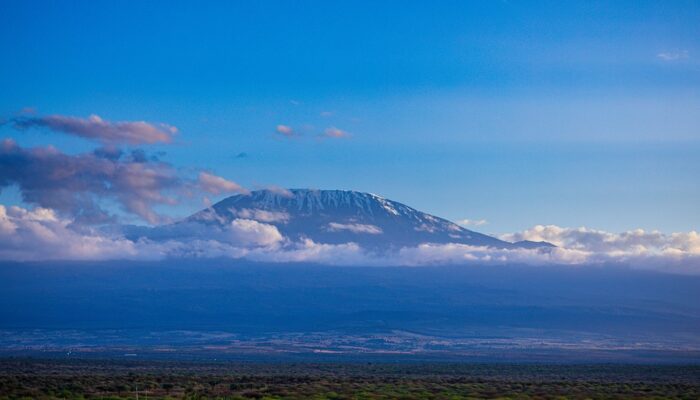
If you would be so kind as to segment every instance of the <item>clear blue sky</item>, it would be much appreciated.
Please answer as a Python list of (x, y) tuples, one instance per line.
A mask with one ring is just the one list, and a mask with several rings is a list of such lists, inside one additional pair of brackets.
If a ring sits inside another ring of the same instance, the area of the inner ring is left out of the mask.
[[(149, 152), (165, 151), (163, 159), (182, 168), (205, 168), (248, 187), (271, 184), (287, 187), (340, 188), (374, 192), (448, 219), (487, 219), (479, 230), (496, 233), (520, 230), (535, 224), (580, 225), (615, 231), (637, 228), (683, 231), (700, 229), (700, 1), (525, 2), (521, 1), (365, 2), (194, 2), (0, 1), (0, 117), (8, 117), (28, 106), (40, 113), (82, 116), (96, 114), (107, 120), (144, 120), (175, 125), (180, 129), (176, 145), (148, 147)], [(0, 138), (13, 137), (23, 146), (54, 145), (67, 153), (89, 151), (95, 143), (34, 130), (22, 132), (0, 126)], [(332, 126), (352, 134), (349, 138), (321, 140), (317, 135)], [(278, 124), (290, 126), (302, 136), (288, 139), (274, 132)], [(0, 204), (17, 203), (17, 194), (7, 189), (0, 196)], [(195, 205), (173, 209), (174, 214), (187, 214)]]

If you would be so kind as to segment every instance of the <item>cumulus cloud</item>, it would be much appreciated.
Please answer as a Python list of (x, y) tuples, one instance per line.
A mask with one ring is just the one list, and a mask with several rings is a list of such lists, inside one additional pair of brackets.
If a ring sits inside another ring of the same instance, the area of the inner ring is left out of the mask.
[(374, 234), (380, 234), (383, 232), (382, 229), (374, 225), (369, 224), (349, 223), (347, 224), (332, 222), (328, 224), (328, 231), (334, 232), (343, 231), (347, 231), (355, 233)]
[(286, 137), (292, 137), (296, 134), (295, 133), (291, 126), (281, 124), (276, 126), (276, 131), (277, 133)]
[(246, 246), (271, 246), (280, 243), (283, 239), (283, 237), (276, 227), (273, 225), (263, 223), (249, 219), (235, 219), (230, 223), (229, 231), (235, 244), (240, 244)]
[(350, 136), (351, 135), (347, 132), (343, 130), (339, 129), (335, 127), (330, 127), (325, 130), (321, 136), (327, 138), (346, 138)]
[(176, 257), (226, 257), (241, 258), (253, 251), (265, 248), (268, 253), (285, 240), (275, 226), (245, 219), (235, 219), (229, 225), (219, 229), (211, 229), (198, 224), (185, 224), (181, 226), (175, 226), (162, 237), (146, 235), (128, 238), (121, 232), (107, 232), (77, 224), (69, 218), (62, 218), (51, 209), (37, 208), (30, 210), (15, 206), (7, 207), (0, 205), (0, 259), (20, 261), (138, 259), (153, 260)]
[(173, 126), (165, 124), (153, 124), (143, 121), (125, 121), (113, 122), (107, 121), (95, 114), (85, 118), (57, 115), (39, 117), (29, 116), (15, 118), (11, 121), (16, 129), (26, 129), (34, 127), (45, 128), (54, 131), (112, 144), (132, 144), (130, 145), (161, 143), (170, 143), (178, 130)]
[(13, 185), (19, 188), (24, 202), (51, 209), (72, 217), (79, 223), (100, 223), (113, 222), (115, 216), (103, 208), (104, 201), (116, 203), (127, 213), (135, 215), (152, 224), (166, 222), (168, 218), (155, 211), (155, 207), (162, 205), (175, 205), (183, 198), (198, 190), (212, 194), (231, 193), (246, 193), (247, 191), (235, 183), (206, 172), (201, 173), (196, 181), (181, 176), (174, 167), (153, 157), (147, 157), (143, 151), (138, 150), (127, 153), (113, 147), (103, 147), (91, 153), (72, 155), (61, 152), (52, 146), (32, 148), (23, 148), (11, 139), (5, 139), (0, 144), (0, 189)]
[(592, 253), (617, 255), (652, 254), (680, 253), (700, 255), (700, 235), (696, 232), (664, 234), (658, 231), (647, 231), (640, 229), (632, 230), (620, 233), (614, 233), (582, 227), (576, 228), (565, 228), (554, 225), (538, 225), (522, 232), (504, 235), (500, 238), (511, 241), (527, 240), (534, 241), (546, 241), (564, 248), (580, 250)]
[(71, 155), (65, 154), (50, 146), (26, 149), (19, 146), (12, 140), (7, 139), (0, 142), (0, 188), (15, 184), (20, 188), (23, 200), (28, 203), (70, 214), (85, 222), (105, 222), (110, 220), (110, 215), (99, 206), (99, 199), (104, 198), (117, 202), (125, 211), (135, 214), (152, 223), (160, 222), (163, 218), (153, 210), (154, 205), (163, 204), (174, 204), (178, 201), (171, 193), (186, 184), (169, 164), (156, 161), (143, 160), (139, 157), (115, 155), (111, 158), (94, 153)]
[(204, 191), (216, 195), (227, 193), (232, 193), (249, 194), (249, 191), (245, 189), (241, 186), (234, 182), (218, 176), (205, 172), (200, 172), (198, 179), (199, 186)]
[(331, 244), (317, 243), (309, 239), (304, 239), (285, 248), (279, 249), (275, 251), (267, 251), (258, 249), (246, 253), (245, 257), (254, 261), (277, 262), (308, 262), (319, 263), (329, 265), (372, 265), (376, 262), (356, 243)]
[(6, 207), (0, 204), (0, 259), (8, 260), (31, 261), (55, 259), (93, 260), (139, 258), (143, 259), (154, 258), (155, 254), (151, 253), (137, 241), (128, 240), (122, 237), (110, 237), (86, 228), (77, 231), (70, 220), (62, 219), (52, 210), (41, 208), (30, 210), (18, 207)]

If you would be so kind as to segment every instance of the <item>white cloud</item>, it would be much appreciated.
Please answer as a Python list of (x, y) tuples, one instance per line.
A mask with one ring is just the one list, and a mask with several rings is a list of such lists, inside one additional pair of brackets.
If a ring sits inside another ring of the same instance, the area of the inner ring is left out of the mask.
[(511, 264), (515, 263), (541, 265), (546, 264), (577, 264), (584, 263), (587, 259), (588, 254), (577, 250), (557, 248), (522, 249), (498, 249), (481, 246), (473, 246), (455, 243), (443, 244), (432, 244), (427, 243), (412, 247), (403, 247), (395, 258), (389, 262), (399, 265), (415, 266), (428, 265), (463, 264)]
[(111, 237), (83, 227), (79, 232), (70, 226), (72, 221), (59, 218), (54, 211), (42, 208), (30, 210), (14, 206), (8, 208), (0, 204), (0, 259), (26, 261), (56, 259), (74, 259), (78, 260), (87, 259), (93, 260), (131, 258), (153, 258), (153, 255), (141, 247), (141, 243), (128, 240), (121, 237)]
[(333, 244), (327, 244), (317, 243), (309, 239), (305, 239), (301, 241), (293, 244), (289, 247), (270, 252), (266, 251), (254, 250), (246, 253), (245, 257), (256, 261), (279, 262), (309, 262), (333, 265), (370, 265), (374, 262), (363, 250), (360, 246), (355, 243)]
[(657, 54), (657, 58), (658, 58), (664, 61), (677, 61), (683, 59), (687, 59), (689, 58), (689, 54), (688, 50), (682, 50), (680, 51), (671, 51), (661, 52)]
[(354, 233), (377, 234), (382, 234), (382, 229), (374, 225), (354, 223), (346, 224), (332, 222), (328, 224), (328, 230), (332, 232), (343, 231), (349, 231)]
[(234, 212), (238, 217), (248, 219), (269, 223), (287, 223), (291, 217), (288, 213), (284, 212), (269, 211), (260, 209), (241, 209)]
[(277, 228), (273, 225), (263, 223), (249, 219), (234, 219), (231, 223), (228, 229), (234, 244), (246, 246), (272, 246), (281, 242), (284, 238)]
[(550, 242), (564, 249), (577, 251), (587, 255), (582, 262), (589, 263), (623, 263), (637, 268), (671, 270), (682, 272), (700, 273), (700, 234), (695, 231), (666, 234), (656, 231), (647, 231), (640, 229), (632, 230), (620, 233), (614, 233), (582, 227), (576, 228), (566, 228), (553, 225), (539, 225), (518, 233), (502, 235), (501, 239), (511, 241), (526, 240)]
[[(240, 258), (270, 262), (308, 262), (335, 265), (394, 266), (449, 265), (503, 265), (507, 264), (597, 266), (613, 265), (670, 272), (700, 274), (700, 233), (694, 232), (665, 234), (655, 231), (633, 230), (617, 234), (585, 228), (564, 228), (552, 225), (539, 225), (519, 233), (503, 235), (503, 239), (511, 241), (526, 240), (551, 242), (559, 247), (526, 249), (521, 248), (501, 249), (455, 243), (441, 244), (426, 243), (379, 254), (367, 251), (355, 243), (327, 244), (305, 239), (290, 241), (275, 226), (252, 218), (238, 218), (223, 227), (192, 222), (159, 228), (151, 234), (128, 235), (139, 239), (129, 239), (120, 233), (107, 233), (93, 228), (81, 226), (45, 208), (28, 209), (0, 206), (0, 259), (22, 261), (61, 260), (154, 259), (189, 257), (217, 257)], [(373, 225), (336, 223), (332, 229), (375, 234), (382, 231)]]
[(200, 172), (198, 180), (198, 184), (202, 190), (215, 195), (226, 193), (238, 193), (247, 194), (250, 192), (234, 182), (218, 176), (205, 172)]
[(632, 230), (616, 234), (604, 231), (591, 229), (585, 227), (573, 228), (565, 228), (554, 225), (538, 225), (525, 231), (501, 236), (501, 239), (512, 241), (526, 240), (537, 241), (546, 241), (567, 249), (575, 249), (599, 254), (620, 255), (629, 255), (638, 254), (657, 255), (669, 252), (679, 252), (691, 255), (700, 255), (700, 239), (696, 231), (685, 233), (664, 234), (658, 231), (647, 231), (640, 229)]
[(266, 185), (268, 186), (264, 186), (260, 187), (260, 189), (265, 190), (276, 195), (287, 198), (293, 198), (294, 194), (289, 190), (285, 188), (279, 186), (273, 185)]
[(464, 219), (456, 221), (458, 225), (465, 226), (481, 226), (487, 224), (488, 222), (487, 220), (483, 219), (474, 220), (470, 219)]

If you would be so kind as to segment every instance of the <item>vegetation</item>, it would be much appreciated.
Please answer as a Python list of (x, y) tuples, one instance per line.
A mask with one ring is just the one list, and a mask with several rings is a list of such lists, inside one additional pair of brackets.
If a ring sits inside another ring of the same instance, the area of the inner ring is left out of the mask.
[(535, 399), (700, 399), (700, 366), (553, 365), (385, 364), (275, 364), (227, 363), (211, 364), (188, 362), (119, 362), (113, 361), (8, 359), (0, 361), (0, 399), (136, 399), (233, 399)]

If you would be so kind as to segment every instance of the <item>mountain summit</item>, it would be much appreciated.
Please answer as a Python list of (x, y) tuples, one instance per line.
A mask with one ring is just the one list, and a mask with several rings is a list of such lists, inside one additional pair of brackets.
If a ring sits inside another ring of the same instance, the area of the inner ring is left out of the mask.
[(353, 242), (370, 249), (385, 249), (417, 245), (423, 243), (455, 243), (502, 248), (552, 246), (548, 244), (527, 242), (512, 243), (466, 229), (450, 221), (417, 210), (401, 203), (370, 193), (342, 190), (291, 189), (287, 190), (261, 190), (229, 197), (189, 217), (183, 222), (224, 227), (236, 220), (251, 220), (275, 226), (281, 234), (292, 240), (310, 239), (318, 243), (336, 244)]

